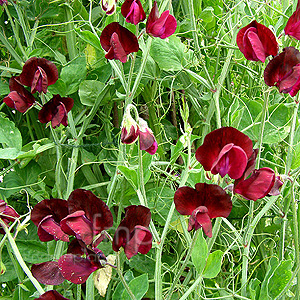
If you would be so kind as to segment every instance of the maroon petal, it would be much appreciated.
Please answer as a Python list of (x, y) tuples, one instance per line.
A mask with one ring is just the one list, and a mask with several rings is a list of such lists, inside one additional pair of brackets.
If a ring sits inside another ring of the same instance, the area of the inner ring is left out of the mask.
[(290, 93), (291, 96), (295, 96), (299, 90), (300, 88), (300, 64), (299, 64), (292, 68), (292, 69), (284, 79), (277, 83), (278, 89), (279, 87), (279, 92), (286, 93)]
[(176, 209), (181, 215), (191, 215), (196, 208), (202, 205), (203, 205), (204, 201), (201, 197), (198, 197), (197, 192), (196, 190), (190, 187), (184, 186), (177, 189), (174, 195), (174, 201)]
[(127, 61), (127, 55), (120, 41), (118, 34), (114, 32), (111, 37), (111, 48), (110, 50), (105, 57), (108, 59), (112, 59), (111, 57), (113, 54), (113, 59), (115, 59), (119, 60), (124, 63)]
[(249, 28), (245, 34), (244, 39), (244, 44), (245, 48), (244, 53), (246, 59), (256, 61), (261, 60), (259, 61), (265, 62), (265, 60), (267, 56), (263, 45), (258, 35), (257, 30), (256, 28)]
[(150, 154), (150, 155), (154, 155), (156, 152), (158, 148), (158, 143), (157, 145), (156, 139), (153, 144), (147, 149), (144, 150)]
[(22, 73), (20, 75), (20, 82), (24, 85), (28, 86), (32, 88), (33, 81), (36, 84), (35, 80), (36, 72), (39, 68), (43, 70), (45, 73), (47, 78), (48, 86), (53, 84), (57, 81), (58, 77), (58, 71), (55, 65), (51, 62), (46, 59), (42, 58), (39, 58), (33, 57), (28, 60), (25, 63), (23, 67)]
[(102, 200), (97, 197), (91, 192), (87, 190), (81, 189), (76, 189), (69, 195), (68, 201), (69, 213), (72, 214), (72, 213), (80, 210), (84, 211), (86, 216), (88, 220), (92, 222), (94, 236), (98, 234), (105, 230), (109, 229), (113, 224), (113, 219), (112, 214), (107, 205)]
[(62, 275), (58, 266), (58, 262), (53, 261), (50, 261), (46, 262), (37, 264), (33, 264), (31, 268), (31, 271), (33, 275), (40, 283), (48, 285), (58, 285), (62, 283), (65, 280)]
[(283, 183), (278, 175), (277, 177), (276, 175), (274, 184), (273, 186), (268, 194), (268, 195), (272, 196), (276, 196), (280, 194), (280, 189), (283, 184)]
[[(250, 158), (253, 152), (253, 146), (252, 142), (249, 137), (244, 134), (236, 129), (232, 127), (224, 127), (219, 129), (215, 130), (210, 133), (205, 137), (203, 145), (198, 148), (196, 152), (196, 159), (202, 164), (203, 168), (207, 171), (211, 171), (215, 163), (218, 159), (220, 153), (224, 147), (229, 144), (232, 144), (241, 148), (245, 153), (248, 159)], [(236, 161), (231, 163), (237, 163)], [(241, 155), (238, 157), (242, 157)]]
[(98, 269), (98, 267), (93, 265), (89, 259), (83, 258), (77, 255), (70, 254), (66, 254), (62, 256), (61, 256), (59, 260), (58, 261), (58, 265), (62, 275), (64, 278), (76, 284), (81, 284), (85, 282), (87, 280), (91, 273), (92, 273)]
[(121, 8), (121, 12), (127, 22), (131, 23), (135, 25), (136, 25), (140, 22), (144, 21), (146, 19), (146, 15), (143, 8), (141, 3), (140, 0), (126, 0), (123, 4)]
[(300, 40), (300, 13), (299, 2), (296, 10), (288, 20), (288, 21), (284, 29), (286, 35), (289, 35), (297, 39), (298, 40)]
[(68, 300), (70, 299), (65, 298), (60, 294), (56, 291), (54, 290), (50, 290), (52, 291), (48, 291), (40, 296), (39, 298), (35, 298), (35, 300)]
[(14, 208), (8, 205), (7, 204), (5, 201), (0, 199), (0, 218), (3, 220), (8, 220), (6, 221), (11, 222), (15, 221), (15, 219), (20, 217), (20, 215), (16, 212)]
[[(69, 243), (69, 239), (68, 235), (63, 232), (59, 224), (53, 219), (52, 215), (49, 215), (42, 219), (38, 226), (38, 235), (40, 239), (42, 242), (46, 242), (54, 239), (57, 240), (61, 240)], [(52, 238), (50, 240), (49, 234)]]
[(202, 201), (198, 200), (199, 206), (202, 205), (208, 208), (208, 214), (211, 219), (218, 217), (228, 217), (231, 211), (232, 207), (232, 203), (231, 198), (220, 186), (214, 184), (198, 183), (195, 186), (197, 192), (197, 196)]
[(48, 81), (47, 75), (45, 71), (40, 67), (38, 66), (33, 78), (33, 80), (31, 86), (31, 93), (35, 93), (37, 90), (39, 93), (44, 92), (45, 94), (47, 93)]
[(141, 118), (140, 117), (138, 121), (139, 133), (139, 139), (140, 149), (146, 151), (152, 155), (155, 154), (158, 147), (156, 140), (152, 131), (148, 126), (147, 122)]
[(137, 254), (138, 252), (142, 254), (146, 254), (151, 250), (152, 246), (152, 236), (151, 232), (147, 228), (143, 226), (137, 225), (134, 229), (131, 235), (132, 235), (129, 241), (128, 241), (124, 247), (124, 250), (127, 258), (129, 259), (133, 256)]
[(208, 209), (204, 206), (200, 206), (194, 210), (189, 220), (188, 231), (190, 231), (194, 228), (196, 230), (200, 229), (198, 228), (203, 228), (204, 233), (209, 237), (211, 238), (212, 236), (212, 225), (211, 220), (208, 214)]
[(262, 168), (258, 170), (254, 170), (252, 174), (248, 179), (244, 180), (239, 180), (235, 182), (234, 189), (234, 193), (242, 195), (244, 198), (255, 201), (264, 197), (270, 192), (274, 184), (275, 180), (275, 174), (273, 170), (269, 168)]

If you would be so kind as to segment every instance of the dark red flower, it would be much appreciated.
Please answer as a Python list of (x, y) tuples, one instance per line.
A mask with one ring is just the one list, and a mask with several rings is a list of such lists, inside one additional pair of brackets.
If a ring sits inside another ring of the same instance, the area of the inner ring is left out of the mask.
[(138, 125), (134, 119), (132, 117), (130, 113), (131, 107), (132, 106), (128, 106), (126, 109), (121, 126), (121, 142), (125, 144), (130, 144), (134, 143), (137, 139), (139, 135), (139, 129)]
[(284, 29), (286, 35), (289, 35), (293, 37), (298, 40), (300, 40), (300, 1), (298, 1), (297, 5), (296, 10), (289, 19)]
[(146, 19), (146, 15), (143, 8), (141, 3), (140, 0), (125, 0), (121, 8), (121, 12), (122, 14), (125, 18), (126, 22), (136, 25), (140, 22), (144, 21)]
[(60, 226), (60, 221), (68, 215), (67, 201), (60, 199), (45, 199), (34, 206), (34, 207), (31, 213), (31, 219), (38, 228), (38, 235), (41, 241), (45, 242), (50, 241), (54, 239), (56, 240), (60, 240), (68, 242), (69, 238), (67, 234), (63, 232)]
[(128, 259), (137, 254), (138, 252), (142, 254), (147, 254), (152, 247), (152, 235), (148, 228), (151, 220), (151, 213), (149, 209), (141, 205), (136, 206), (132, 205), (125, 208), (125, 216), (118, 227), (115, 233), (113, 240), (113, 250), (117, 252), (123, 246), (125, 254)]
[(249, 200), (255, 200), (260, 199), (268, 195), (276, 195), (280, 194), (279, 189), (283, 183), (281, 182), (279, 178), (275, 176), (275, 172), (272, 169), (264, 167), (266, 168), (261, 168), (257, 170), (254, 170), (251, 176), (245, 180), (241, 179), (235, 181), (234, 186), (233, 192), (241, 195), (245, 198)]
[(35, 93), (37, 90), (40, 94), (42, 92), (46, 93), (48, 86), (53, 84), (57, 81), (58, 77), (58, 71), (54, 63), (51, 62), (44, 58), (33, 57), (28, 60), (24, 64), (22, 72), (20, 75), (20, 82), (24, 85), (31, 87), (31, 93)]
[[(102, 200), (97, 197), (91, 192), (87, 190), (81, 189), (75, 189), (70, 195), (68, 199), (68, 203), (69, 215), (64, 218), (60, 223), (63, 231), (70, 235), (75, 235), (78, 239), (83, 241), (87, 245), (91, 245), (96, 246), (104, 239), (105, 235), (100, 233), (104, 230), (110, 228), (113, 224), (113, 219), (112, 214), (107, 205)], [(102, 234), (99, 237), (95, 237), (100, 234)]]
[(134, 52), (138, 52), (139, 48), (137, 37), (130, 31), (121, 25), (117, 22), (112, 22), (104, 28), (100, 37), (100, 42), (104, 50), (107, 52), (105, 56), (108, 59), (115, 59), (119, 60), (124, 63), (127, 61), (127, 55)]
[(58, 285), (62, 283), (65, 279), (62, 275), (58, 265), (58, 261), (50, 261), (41, 263), (36, 264), (32, 264), (31, 271), (34, 277), (41, 283), (47, 285)]
[(177, 22), (174, 16), (170, 15), (169, 10), (163, 12), (159, 18), (159, 13), (157, 3), (155, 0), (154, 3), (146, 23), (146, 32), (150, 35), (154, 37), (158, 37), (162, 39), (164, 39), (172, 35), (175, 31), (177, 26)]
[(175, 206), (177, 211), (182, 215), (189, 215), (191, 216), (189, 220), (188, 231), (191, 231), (194, 227), (195, 231), (202, 227), (204, 232), (208, 237), (212, 237), (212, 226), (211, 219), (218, 217), (228, 217), (231, 211), (232, 207), (231, 197), (220, 187), (214, 184), (198, 183), (195, 185), (195, 189), (185, 186), (180, 188), (175, 192), (174, 199)]
[(158, 145), (156, 140), (152, 131), (148, 126), (147, 122), (141, 118), (140, 117), (138, 122), (139, 128), (139, 137), (140, 149), (143, 150), (147, 151), (149, 154), (154, 155), (156, 152), (158, 148)]
[[(18, 218), (20, 217), (18, 213), (15, 210), (15, 209), (8, 205), (7, 204), (5, 201), (0, 199), (0, 219), (8, 226), (10, 222), (14, 222), (16, 218)], [(0, 227), (0, 232), (1, 234), (5, 234), (5, 231), (1, 228)]]
[(198, 148), (196, 152), (196, 158), (202, 165), (206, 171), (210, 171), (214, 174), (220, 174), (222, 178), (227, 174), (233, 179), (237, 179), (241, 177), (246, 169), (248, 161), (253, 153), (253, 145), (249, 137), (232, 127), (222, 127), (224, 128), (217, 129), (206, 135), (203, 145)]
[(293, 47), (288, 47), (283, 49), (283, 52), (278, 55), (269, 62), (264, 72), (264, 77), (265, 83), (269, 86), (275, 86), (279, 88), (279, 92), (288, 93), (292, 96), (296, 95), (300, 88), (300, 54), (298, 50)]
[(3, 99), (3, 102), (7, 104), (8, 106), (17, 110), (22, 113), (26, 112), (35, 102), (35, 98), (34, 97), (30, 92), (25, 89), (23, 85), (19, 82), (20, 77), (18, 76), (19, 77), (14, 77), (10, 78), (9, 83), (9, 87), (11, 92)]
[(238, 46), (240, 50), (244, 55), (246, 59), (254, 61), (260, 61), (265, 62), (266, 57), (270, 55), (276, 56), (278, 52), (278, 45), (275, 37), (272, 31), (262, 24), (259, 23), (254, 20), (248, 25), (244, 27), (238, 32), (236, 41)]
[(43, 123), (47, 123), (51, 121), (51, 125), (53, 129), (57, 127), (61, 124), (65, 126), (69, 125), (68, 124), (67, 119), (67, 113), (72, 109), (74, 102), (72, 98), (66, 97), (61, 97), (61, 96), (57, 94), (45, 104), (39, 112), (38, 117), (40, 122)]
[(93, 272), (100, 268), (104, 267), (106, 263), (106, 257), (100, 249), (96, 248), (88, 248), (82, 243), (80, 241), (74, 240), (75, 242), (72, 241), (68, 250), (68, 253), (60, 257), (58, 261), (58, 265), (62, 275), (64, 278), (76, 284), (80, 284), (84, 283)]
[(117, 0), (101, 0), (101, 6), (104, 12), (108, 15), (112, 15), (116, 10), (116, 6)]
[(51, 290), (49, 291), (48, 291), (43, 294), (38, 298), (33, 299), (35, 300), (69, 300), (69, 299), (64, 297), (56, 291), (55, 290)]

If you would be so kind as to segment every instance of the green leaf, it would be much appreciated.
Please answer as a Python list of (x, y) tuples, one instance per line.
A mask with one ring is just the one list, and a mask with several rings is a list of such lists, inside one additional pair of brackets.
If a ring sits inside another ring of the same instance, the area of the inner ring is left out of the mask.
[(124, 176), (127, 180), (132, 186), (135, 190), (137, 189), (138, 185), (138, 178), (137, 173), (135, 169), (131, 169), (125, 166), (119, 166), (118, 168), (119, 170)]
[[(114, 291), (112, 298), (112, 300), (120, 300), (123, 292), (125, 288), (124, 287), (122, 282), (119, 282), (117, 286)], [(132, 279), (133, 281), (134, 277), (132, 271), (131, 272), (130, 270), (126, 272), (124, 276), (125, 282), (128, 284)]]
[[(141, 300), (146, 293), (147, 293), (149, 286), (148, 278), (148, 274), (143, 274), (139, 276), (130, 281), (129, 286), (129, 287), (136, 298), (136, 300)], [(121, 299), (124, 300), (131, 300), (131, 299), (127, 291), (125, 289), (123, 293)]]
[(23, 152), (21, 150), (22, 144), (22, 137), (20, 131), (15, 126), (14, 122), (13, 122), (6, 118), (2, 115), (0, 115), (0, 143), (2, 143), (4, 147), (4, 149), (0, 149), (0, 159), (14, 159)]
[(134, 256), (129, 260), (129, 264), (130, 268), (134, 269), (139, 272), (142, 273), (146, 273), (153, 277), (155, 272), (155, 261), (151, 259), (148, 257), (147, 256), (149, 256), (150, 252), (149, 251), (148, 255), (138, 254)]
[(79, 94), (80, 100), (83, 105), (92, 106), (93, 106), (97, 99), (99, 95), (105, 86), (105, 84), (95, 80), (85, 80), (80, 83), (79, 88)]
[(221, 250), (217, 250), (212, 253), (210, 253), (207, 259), (206, 265), (204, 270), (203, 273), (203, 277), (206, 278), (213, 278), (217, 276), (221, 269), (221, 268), (223, 253)]
[(88, 31), (76, 31), (79, 37), (86, 42), (98, 50), (103, 51), (100, 41), (99, 37), (95, 36), (92, 32)]
[(205, 23), (209, 23), (213, 21), (214, 19), (214, 8), (212, 7), (206, 7), (200, 14), (200, 19), (202, 19)]
[(204, 237), (203, 238), (203, 233), (201, 229), (200, 231), (191, 255), (192, 261), (198, 273), (201, 274), (206, 264), (206, 260), (208, 255), (208, 249), (206, 241)]
[(251, 300), (256, 300), (258, 295), (259, 295), (261, 281), (256, 278), (250, 281), (249, 288)]

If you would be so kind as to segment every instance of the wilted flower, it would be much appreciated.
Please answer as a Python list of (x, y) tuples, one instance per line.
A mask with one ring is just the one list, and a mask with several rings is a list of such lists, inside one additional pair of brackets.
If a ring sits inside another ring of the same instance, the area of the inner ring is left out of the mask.
[(232, 127), (224, 127), (213, 131), (206, 135), (204, 141), (203, 145), (198, 148), (196, 152), (196, 158), (202, 165), (206, 171), (211, 171), (213, 175), (220, 174), (222, 178), (227, 174), (233, 179), (237, 179), (241, 177), (246, 169), (248, 161), (253, 153), (253, 145), (249, 137)]
[(117, 252), (123, 246), (125, 254), (128, 259), (137, 254), (138, 252), (142, 254), (147, 254), (152, 247), (152, 235), (148, 228), (151, 220), (151, 213), (149, 209), (141, 205), (136, 206), (132, 205), (125, 208), (125, 216), (118, 227), (115, 233), (113, 240), (113, 250)]
[(218, 217), (228, 217), (231, 211), (232, 207), (231, 197), (220, 187), (214, 184), (196, 183), (195, 189), (185, 186), (180, 188), (175, 192), (174, 199), (176, 210), (182, 215), (190, 215), (188, 231), (191, 231), (194, 227), (195, 231), (202, 227), (204, 232), (208, 237), (212, 237), (212, 226), (211, 219)]
[(240, 50), (244, 55), (246, 59), (254, 61), (260, 61), (265, 62), (266, 57), (270, 55), (276, 56), (278, 52), (278, 45), (275, 37), (272, 31), (262, 24), (259, 23), (254, 20), (248, 25), (244, 27), (238, 32), (236, 40), (238, 46)]
[(288, 21), (284, 29), (285, 34), (293, 37), (298, 40), (300, 40), (300, 1), (298, 1), (297, 5), (296, 10), (291, 16)]
[[(0, 219), (8, 226), (10, 222), (14, 222), (15, 220), (15, 219), (20, 217), (18, 213), (10, 206), (3, 200), (0, 199)], [(4, 230), (1, 228), (0, 227), (0, 232), (1, 234), (5, 234)]]
[(69, 300), (69, 299), (64, 297), (56, 291), (55, 290), (51, 290), (49, 291), (48, 291), (43, 294), (38, 298), (33, 299), (35, 300)]
[(57, 68), (54, 63), (51, 62), (44, 58), (33, 57), (26, 61), (23, 67), (22, 72), (20, 75), (20, 81), (23, 85), (31, 87), (31, 93), (35, 93), (36, 91), (46, 93), (48, 86), (53, 84), (57, 81), (58, 77), (58, 72)]
[[(75, 189), (70, 195), (68, 199), (68, 205), (69, 215), (64, 218), (60, 223), (62, 230), (69, 235), (75, 235), (78, 240), (82, 240), (87, 245), (97, 246), (104, 238), (104, 234), (101, 234), (103, 230), (110, 228), (113, 224), (113, 216), (107, 205), (90, 191), (82, 189)], [(95, 239), (95, 237), (100, 234), (101, 235)]]
[(144, 21), (146, 19), (146, 15), (143, 8), (141, 3), (140, 0), (125, 0), (121, 8), (121, 12), (122, 14), (125, 18), (126, 22), (136, 25), (140, 22)]
[(159, 13), (157, 3), (155, 0), (154, 3), (146, 23), (146, 32), (150, 35), (154, 37), (158, 37), (162, 39), (164, 39), (172, 35), (175, 31), (177, 26), (177, 22), (174, 16), (170, 15), (169, 10), (163, 12), (159, 18)]
[(262, 168), (253, 171), (252, 175), (248, 178), (244, 180), (243, 178), (235, 181), (234, 186), (233, 192), (241, 195), (245, 198), (249, 200), (255, 200), (260, 199), (268, 195), (279, 195), (280, 192), (279, 189), (283, 184), (278, 176), (275, 176), (275, 172), (271, 169), (266, 167)]
[(32, 264), (31, 271), (34, 277), (41, 283), (47, 285), (58, 285), (62, 283), (65, 279), (62, 275), (58, 265), (58, 261), (49, 261), (45, 262), (36, 264)]
[(293, 47), (288, 47), (283, 49), (283, 52), (278, 55), (271, 60), (266, 67), (264, 73), (264, 77), (265, 83), (269, 86), (275, 86), (279, 88), (279, 92), (285, 93), (289, 93), (292, 97), (296, 95), (300, 88), (300, 54), (298, 50)]
[(147, 151), (149, 154), (154, 155), (156, 152), (158, 148), (158, 145), (156, 140), (152, 131), (148, 126), (147, 122), (141, 118), (140, 117), (138, 121), (139, 129), (139, 139), (140, 149), (143, 150)]
[(139, 48), (137, 37), (130, 31), (121, 25), (117, 22), (112, 22), (104, 28), (100, 37), (100, 42), (103, 49), (107, 52), (105, 56), (108, 59), (115, 59), (119, 60), (124, 63), (127, 61), (127, 55), (134, 52), (138, 52)]
[(116, 9), (116, 6), (117, 0), (101, 0), (101, 6), (103, 10), (107, 15), (111, 15), (111, 14), (115, 13)]
[(139, 135), (139, 129), (138, 125), (131, 115), (130, 112), (132, 106), (130, 105), (128, 105), (125, 111), (125, 112), (121, 126), (121, 142), (125, 144), (130, 144), (134, 143), (137, 139)]
[(31, 213), (31, 219), (38, 228), (38, 235), (41, 241), (45, 242), (53, 240), (53, 239), (68, 242), (69, 238), (67, 234), (63, 232), (60, 226), (60, 221), (68, 215), (67, 201), (60, 199), (45, 199), (35, 205)]
[(35, 98), (34, 97), (30, 92), (25, 89), (23, 85), (19, 82), (20, 78), (21, 77), (14, 77), (10, 78), (9, 83), (10, 93), (3, 100), (3, 102), (7, 104), (8, 106), (17, 110), (22, 113), (26, 112), (35, 102)]
[(69, 125), (68, 124), (67, 119), (67, 113), (72, 109), (74, 102), (72, 98), (66, 97), (61, 97), (61, 96), (57, 94), (45, 104), (43, 106), (41, 110), (39, 111), (38, 118), (41, 123), (47, 123), (51, 121), (51, 125), (53, 129), (57, 127), (61, 124), (65, 126)]

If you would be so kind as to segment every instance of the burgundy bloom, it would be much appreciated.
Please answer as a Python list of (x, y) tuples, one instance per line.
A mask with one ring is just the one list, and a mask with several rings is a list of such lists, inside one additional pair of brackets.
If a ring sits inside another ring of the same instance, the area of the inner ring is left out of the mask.
[(152, 131), (148, 126), (147, 122), (141, 118), (139, 118), (139, 137), (140, 149), (143, 150), (147, 151), (149, 154), (154, 155), (156, 152), (158, 148), (158, 145), (156, 140)]
[(266, 168), (261, 168), (257, 170), (254, 170), (251, 176), (245, 180), (241, 179), (235, 181), (234, 186), (233, 192), (241, 195), (245, 198), (249, 200), (255, 200), (260, 199), (268, 195), (278, 195), (280, 186), (283, 184), (278, 177), (275, 176), (275, 172), (272, 169), (264, 167)]
[(292, 36), (293, 37), (298, 40), (300, 40), (300, 1), (298, 1), (297, 5), (296, 10), (289, 19), (284, 29), (286, 35)]
[(194, 227), (195, 231), (202, 227), (204, 232), (208, 237), (212, 237), (212, 226), (211, 219), (218, 217), (228, 217), (231, 211), (232, 207), (231, 197), (220, 187), (214, 184), (198, 183), (195, 185), (195, 189), (185, 186), (180, 188), (175, 192), (174, 199), (175, 206), (177, 211), (182, 215), (189, 215), (191, 216), (189, 220), (188, 231), (191, 231)]
[(62, 283), (65, 279), (62, 275), (58, 265), (58, 261), (47, 261), (49, 262), (45, 262), (37, 264), (33, 264), (31, 268), (31, 271), (34, 277), (41, 283), (47, 285), (58, 285)]
[[(100, 249), (96, 248), (89, 249), (82, 243), (80, 241), (74, 240), (75, 242), (72, 241), (68, 250), (68, 253), (60, 257), (58, 261), (58, 265), (62, 275), (64, 278), (76, 284), (80, 284), (84, 283), (93, 272), (100, 268), (104, 267), (106, 263), (106, 257)], [(71, 250), (74, 253), (70, 253)], [(82, 257), (83, 254), (86, 257)]]
[(38, 298), (33, 299), (35, 300), (69, 300), (69, 299), (64, 297), (56, 291), (55, 290), (51, 290), (49, 291), (48, 291), (43, 294)]
[(34, 97), (30, 92), (25, 89), (23, 85), (19, 82), (20, 78), (19, 75), (18, 77), (14, 77), (10, 78), (9, 83), (10, 93), (3, 100), (3, 102), (7, 104), (8, 106), (17, 110), (22, 113), (26, 112), (35, 102), (35, 98)]
[(130, 105), (128, 105), (125, 112), (121, 126), (121, 142), (125, 144), (130, 144), (134, 143), (137, 139), (139, 135), (139, 129), (138, 125), (131, 115), (130, 112), (132, 106)]
[(152, 247), (152, 235), (148, 228), (151, 220), (151, 213), (149, 209), (141, 205), (136, 206), (132, 205), (125, 208), (125, 216), (118, 227), (115, 233), (112, 246), (114, 251), (118, 252), (121, 247), (123, 247), (125, 252), (126, 257), (129, 259), (138, 253), (145, 254), (149, 252)]
[[(10, 222), (14, 222), (15, 220), (15, 219), (20, 217), (18, 213), (10, 206), (3, 200), (0, 199), (0, 219), (8, 226)], [(1, 234), (5, 234), (5, 231), (1, 228), (0, 227), (0, 232)]]
[(39, 112), (38, 117), (40, 122), (43, 123), (47, 123), (51, 121), (51, 125), (53, 129), (57, 127), (61, 124), (65, 126), (69, 125), (68, 124), (67, 119), (67, 113), (72, 109), (74, 102), (72, 98), (66, 97), (61, 97), (61, 96), (57, 94), (45, 104)]
[(108, 15), (112, 15), (116, 10), (116, 6), (117, 0), (101, 0), (101, 6), (104, 12)]
[(285, 93), (289, 93), (292, 97), (296, 95), (300, 88), (300, 54), (298, 50), (293, 47), (288, 47), (283, 49), (283, 52), (278, 55), (269, 62), (264, 72), (264, 77), (265, 83), (269, 86), (275, 86), (279, 88), (279, 92)]
[(272, 31), (262, 24), (259, 23), (254, 20), (248, 25), (244, 27), (238, 32), (236, 40), (238, 46), (240, 50), (244, 55), (246, 59), (254, 61), (260, 61), (265, 62), (266, 57), (270, 55), (276, 56), (278, 52), (278, 45), (275, 37)]
[(44, 58), (33, 57), (26, 61), (23, 67), (22, 72), (20, 75), (20, 81), (23, 85), (31, 87), (31, 93), (35, 93), (37, 90), (40, 94), (42, 92), (46, 93), (48, 86), (53, 84), (57, 81), (58, 77), (58, 72), (57, 68), (54, 63), (51, 62)]
[(119, 60), (124, 63), (127, 61), (127, 55), (131, 53), (139, 51), (139, 46), (137, 38), (133, 33), (121, 25), (117, 22), (112, 22), (104, 28), (100, 37), (100, 42), (104, 50), (107, 52), (105, 56), (108, 59), (115, 59)]
[(140, 0), (125, 0), (121, 8), (121, 12), (122, 14), (125, 18), (126, 22), (136, 25), (140, 22), (144, 21), (146, 19), (146, 15), (143, 8), (141, 3)]
[(177, 22), (174, 16), (170, 15), (169, 10), (163, 12), (159, 18), (159, 13), (157, 3), (155, 0), (154, 3), (146, 23), (146, 32), (150, 35), (154, 37), (158, 37), (162, 39), (164, 39), (172, 35), (175, 31), (177, 26)]
[(60, 226), (60, 221), (68, 215), (67, 201), (60, 199), (45, 199), (34, 206), (34, 207), (31, 213), (31, 219), (38, 228), (38, 235), (41, 241), (45, 242), (53, 240), (53, 239), (68, 242), (69, 238), (67, 234), (63, 232)]
[[(81, 189), (75, 189), (70, 195), (68, 199), (68, 203), (69, 215), (64, 218), (60, 223), (63, 231), (70, 235), (75, 235), (78, 239), (83, 241), (87, 245), (91, 245), (96, 246), (104, 239), (105, 235), (100, 233), (104, 230), (110, 228), (113, 224), (113, 219), (112, 214), (107, 205), (102, 200), (97, 197), (91, 192), (87, 190)], [(94, 240), (95, 237), (100, 234), (101, 235)]]
[(224, 127), (213, 131), (206, 135), (203, 145), (198, 148), (196, 152), (196, 158), (202, 165), (206, 171), (211, 171), (214, 175), (219, 173), (223, 177), (227, 174), (233, 179), (237, 179), (241, 177), (246, 169), (249, 159), (253, 153), (253, 145), (249, 137), (232, 127)]

